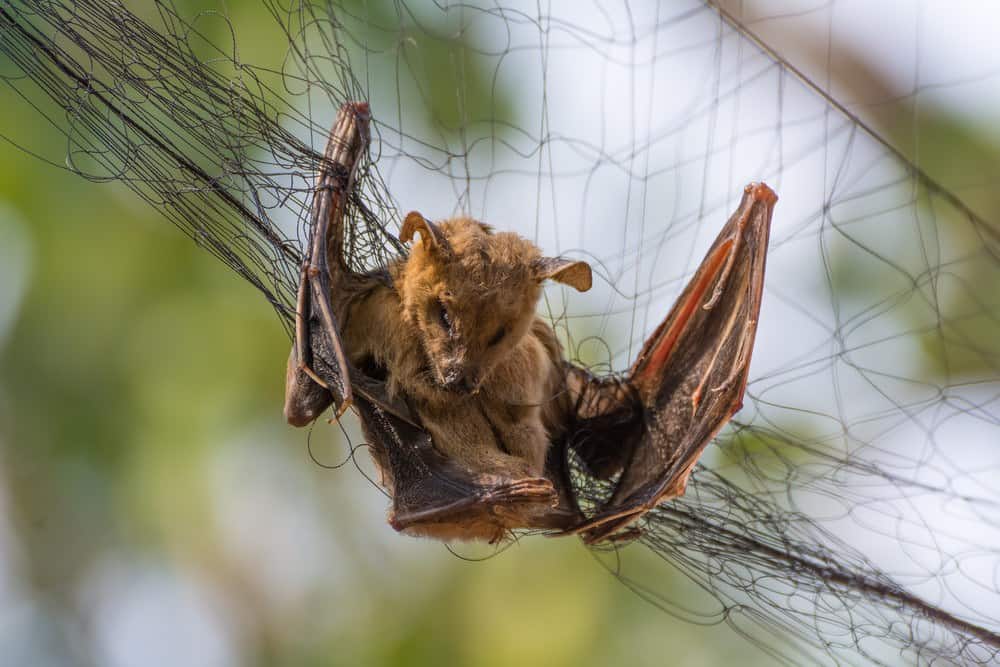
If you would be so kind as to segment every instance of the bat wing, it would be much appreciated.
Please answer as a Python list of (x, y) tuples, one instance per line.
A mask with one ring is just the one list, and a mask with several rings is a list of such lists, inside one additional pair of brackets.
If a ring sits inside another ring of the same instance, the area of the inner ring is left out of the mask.
[(355, 269), (346, 250), (348, 233), (347, 212), (355, 193), (356, 175), (362, 160), (366, 157), (370, 133), (370, 114), (368, 104), (363, 102), (348, 102), (341, 106), (331, 131), (315, 186), (315, 195), (311, 209), (309, 253), (301, 268), (296, 302), (295, 341), (288, 361), (286, 377), (285, 416), (292, 425), (303, 426), (311, 422), (333, 403), (337, 403), (340, 415), (351, 404), (355, 393), (365, 397), (367, 401), (411, 424), (416, 423), (403, 401), (389, 399), (383, 384), (365, 376), (350, 364), (343, 349), (338, 322), (351, 295), (376, 278)]
[(467, 470), (442, 456), (403, 400), (390, 398), (384, 384), (353, 367), (342, 348), (339, 325), (350, 296), (379, 278), (354, 269), (345, 251), (345, 211), (351, 202), (356, 171), (367, 151), (370, 115), (367, 103), (351, 102), (342, 105), (334, 124), (317, 179), (311, 215), (309, 254), (302, 266), (297, 297), (295, 342), (287, 366), (285, 414), (291, 424), (307, 425), (334, 402), (342, 411), (351, 405), (358, 411), (371, 453), (382, 474), (381, 484), (391, 493), (393, 503), (388, 522), (399, 531), (442, 539), (500, 539), (515, 527), (565, 528), (576, 516), (557, 507), (559, 499), (553, 483), (545, 478), (516, 479)]
[(673, 308), (642, 349), (623, 381), (583, 377), (584, 371), (575, 370), (578, 400), (578, 432), (586, 435), (572, 438), (567, 443), (596, 477), (609, 478), (619, 472), (613, 491), (596, 513), (571, 531), (582, 533), (588, 542), (600, 541), (620, 531), (662, 501), (683, 494), (690, 473), (706, 447), (742, 404), (761, 300), (770, 222), (777, 195), (763, 183), (747, 186), (739, 207), (727, 222)]

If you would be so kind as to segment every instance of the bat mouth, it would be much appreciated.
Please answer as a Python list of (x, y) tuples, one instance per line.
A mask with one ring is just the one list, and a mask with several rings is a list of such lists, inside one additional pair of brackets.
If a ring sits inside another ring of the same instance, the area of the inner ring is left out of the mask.
[(458, 395), (474, 395), (479, 393), (480, 389), (480, 383), (471, 381), (465, 378), (461, 378), (449, 381), (445, 379), (439, 378), (439, 386), (443, 389), (451, 393)]

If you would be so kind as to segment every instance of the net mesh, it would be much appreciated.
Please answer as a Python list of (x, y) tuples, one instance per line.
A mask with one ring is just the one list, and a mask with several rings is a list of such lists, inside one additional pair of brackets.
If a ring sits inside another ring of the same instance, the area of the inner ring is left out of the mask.
[[(373, 109), (373, 143), (350, 204), (347, 246), (356, 270), (383, 266), (403, 251), (396, 239), (400, 210), (418, 209), (433, 219), (464, 212), (533, 238), (546, 252), (584, 258), (595, 267), (596, 287), (584, 296), (550, 288), (543, 304), (572, 360), (601, 372), (623, 371), (667, 310), (749, 181), (766, 180), (778, 193), (763, 307), (744, 408), (704, 455), (684, 495), (647, 515), (640, 544), (599, 548), (595, 554), (626, 584), (665, 610), (698, 623), (726, 623), (784, 662), (968, 664), (995, 663), (1000, 646), (997, 581), (1000, 545), (996, 485), (1000, 298), (986, 286), (1000, 282), (1000, 244), (986, 186), (926, 172), (927, 146), (871, 130), (829, 84), (834, 57), (820, 59), (828, 80), (790, 62), (757, 30), (774, 25), (694, 1), (643, 8), (604, 5), (561, 11), (528, 3), (420, 5), (387, 0), (325, 3), (265, 0), (274, 32), (250, 45), (242, 41), (241, 21), (218, 4), (196, 10), (160, 0), (136, 11), (110, 2), (19, 0), (0, 3), (0, 74), (10, 98), (47, 117), (63, 148), (51, 155), (19, 143), (16, 128), (0, 128), (6, 141), (94, 181), (121, 181), (260, 290), (290, 328), (314, 181), (334, 111), (347, 100), (367, 100)], [(579, 473), (575, 482), (584, 501), (597, 505), (609, 489)], [(693, 584), (688, 590), (655, 586), (666, 569), (679, 571)], [(273, 59), (258, 58), (254, 44), (272, 45)]]

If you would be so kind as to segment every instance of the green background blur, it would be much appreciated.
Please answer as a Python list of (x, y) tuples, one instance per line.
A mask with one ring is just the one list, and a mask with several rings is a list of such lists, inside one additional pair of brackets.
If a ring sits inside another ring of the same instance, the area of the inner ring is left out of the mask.
[[(267, 302), (243, 280), (202, 251), (120, 184), (89, 183), (5, 145), (0, 151), (0, 665), (84, 664), (435, 665), (442, 664), (653, 665), (769, 664), (767, 657), (722, 624), (705, 627), (680, 621), (646, 603), (615, 579), (576, 540), (525, 539), (488, 560), (464, 561), (439, 544), (397, 536), (383, 521), (387, 500), (349, 463), (338, 470), (323, 466), (344, 461), (348, 451), (337, 427), (320, 422), (311, 433), (286, 427), (281, 416), (284, 366), (289, 342)], [(924, 165), (933, 164), (927, 146), (948, 146), (943, 164), (994, 168), (999, 161), (989, 137), (945, 115), (924, 114)], [(6, 103), (0, 107), (4, 127), (17, 127), (22, 144), (58, 153), (59, 145), (41, 118)], [(645, 572), (662, 580), (674, 574), (659, 562)], [(270, 19), (258, 11), (239, 18), (244, 26)], [(979, 210), (995, 214), (999, 203), (984, 196)], [(263, 43), (257, 61), (280, 56), (282, 44), (269, 56)], [(490, 550), (465, 548), (458, 553), (480, 557)], [(229, 11), (242, 14), (243, 4), (231, 1)]]

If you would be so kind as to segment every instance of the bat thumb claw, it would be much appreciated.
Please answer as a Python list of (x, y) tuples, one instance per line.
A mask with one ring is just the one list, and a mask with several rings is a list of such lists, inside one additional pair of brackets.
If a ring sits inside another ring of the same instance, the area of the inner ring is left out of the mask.
[(353, 404), (353, 397), (346, 397), (337, 408), (334, 417), (326, 421), (331, 424), (339, 423), (341, 418)]

